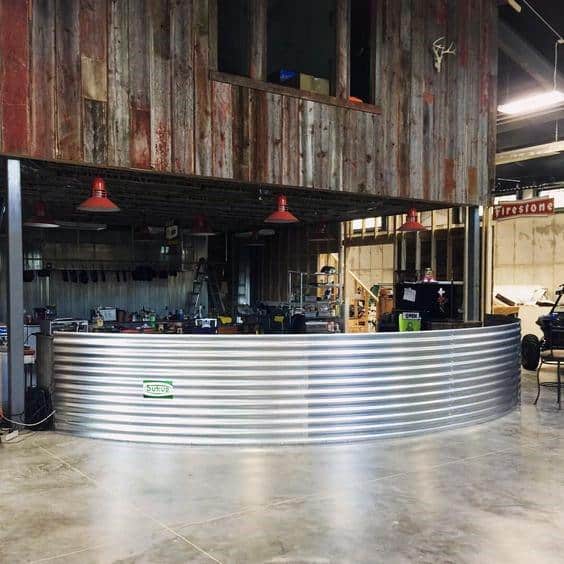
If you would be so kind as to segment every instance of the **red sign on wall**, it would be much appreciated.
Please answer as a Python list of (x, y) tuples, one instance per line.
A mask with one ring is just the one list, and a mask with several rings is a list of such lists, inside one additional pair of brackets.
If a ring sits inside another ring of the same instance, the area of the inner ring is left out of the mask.
[(493, 215), (493, 220), (503, 220), (518, 217), (545, 216), (554, 214), (554, 198), (547, 197), (541, 198), (508, 202), (502, 202), (494, 206)]

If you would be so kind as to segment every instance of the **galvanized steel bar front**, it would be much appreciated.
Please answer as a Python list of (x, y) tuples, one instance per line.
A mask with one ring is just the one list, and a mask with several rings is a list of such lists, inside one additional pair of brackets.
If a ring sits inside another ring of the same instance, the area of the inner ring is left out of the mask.
[[(481, 422), (504, 415), (518, 404), (520, 387), (520, 324), (514, 323), (499, 326), (410, 333), (316, 335), (176, 335), (56, 334), (54, 341), (56, 429), (93, 437), (132, 441), (186, 444), (233, 444), (246, 445), (342, 442), (386, 436), (399, 436)], [(143, 380), (172, 381), (172, 398), (148, 398), (143, 395)]]

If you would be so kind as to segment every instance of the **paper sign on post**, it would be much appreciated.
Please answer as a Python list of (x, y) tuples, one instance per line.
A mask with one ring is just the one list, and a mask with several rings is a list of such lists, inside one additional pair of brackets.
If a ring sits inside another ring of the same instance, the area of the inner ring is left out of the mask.
[(414, 289), (407, 287), (408, 288), (404, 288), (403, 298), (405, 301), (414, 302), (416, 301), (416, 292)]

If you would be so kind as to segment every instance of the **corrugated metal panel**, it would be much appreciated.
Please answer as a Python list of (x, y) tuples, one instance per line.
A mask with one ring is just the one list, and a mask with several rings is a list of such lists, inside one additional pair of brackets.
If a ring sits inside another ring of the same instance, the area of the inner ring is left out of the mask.
[[(57, 429), (94, 437), (133, 441), (196, 444), (260, 444), (334, 442), (402, 435), (484, 421), (504, 414), (518, 404), (520, 385), (519, 347), (520, 331), (518, 323), (503, 326), (429, 332), (338, 335), (235, 335), (215, 336), (193, 335), (142, 335), (58, 334), (55, 338), (55, 400)], [(143, 397), (143, 379), (173, 379), (174, 399), (147, 399)]]

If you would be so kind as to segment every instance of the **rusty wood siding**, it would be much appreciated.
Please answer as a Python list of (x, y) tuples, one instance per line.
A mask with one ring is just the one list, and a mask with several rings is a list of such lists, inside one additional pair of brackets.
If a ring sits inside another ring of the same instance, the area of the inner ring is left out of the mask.
[(80, 9), (80, 3), (73, 0), (57, 0), (55, 16), (56, 50), (56, 89), (57, 111), (56, 119), (57, 137), (57, 156), (64, 160), (81, 161), (83, 157), (82, 132), (82, 108), (79, 13)]
[(233, 139), (232, 122), (230, 118), (232, 114), (232, 86), (224, 83), (212, 83), (212, 98), (213, 102), (212, 107), (212, 145), (213, 149), (212, 172), (213, 176), (227, 178), (231, 178), (233, 174), (232, 166), (233, 162), (232, 149), (233, 151)]
[(151, 150), (151, 168), (160, 171), (167, 171), (171, 169), (171, 63), (170, 30), (170, 5), (168, 0), (148, 0), (149, 44), (149, 74)]
[(31, 153), (44, 158), (55, 158), (55, 152), (55, 39), (55, 0), (40, 0), (34, 2), (35, 14), (31, 21), (31, 81), (30, 114), (31, 123), (30, 132)]
[(249, 28), (252, 34), (249, 43), (249, 76), (255, 79), (262, 80), (266, 80), (266, 71), (267, 59), (266, 55), (267, 43), (267, 0), (250, 0), (250, 23)]
[(349, 52), (350, 38), (350, 23), (351, 17), (350, 10), (351, 8), (349, 0), (337, 0), (336, 7), (337, 14), (336, 15), (337, 26), (336, 33), (336, 65), (335, 94), (337, 98), (344, 99), (348, 99), (350, 94), (350, 83), (349, 79), (350, 69), (350, 56)]
[[(183, 174), (215, 175), (236, 180), (409, 197), (454, 204), (483, 203), (493, 178), (495, 142), (496, 12), (494, 0), (372, 0), (375, 27), (372, 90), (381, 110), (365, 105), (351, 107), (346, 100), (300, 97), (300, 93), (246, 79), (230, 79), (215, 72), (217, 0), (0, 0), (0, 152), (134, 168), (151, 168)], [(440, 36), (456, 43), (457, 54), (445, 56), (441, 74), (433, 68), (432, 42)], [(347, 29), (340, 29), (338, 43), (341, 72), (348, 64)], [(251, 18), (262, 22), (256, 31), (259, 36), (264, 30), (266, 0), (253, 0), (257, 7)], [(251, 57), (253, 75), (264, 75), (263, 51)], [(336, 90), (340, 98), (347, 98), (347, 73), (339, 72)], [(339, 13), (346, 13), (346, 2), (339, 1)]]
[(80, 35), (80, 51), (83, 123), (82, 128), (84, 160), (89, 163), (104, 164), (108, 162), (108, 138), (107, 103), (108, 97), (107, 82), (108, 68), (106, 39), (108, 34), (107, 25), (107, 0), (81, 0), (79, 17)]
[(109, 0), (108, 55), (108, 164), (116, 166), (134, 166), (130, 154), (131, 126), (129, 96), (129, 37), (128, 0)]
[(171, 10), (171, 41), (172, 75), (172, 166), (173, 172), (186, 173), (194, 173), (194, 96), (193, 65), (192, 4), (183, 0), (173, 0)]
[(0, 137), (5, 152), (25, 154), (29, 151), (29, 85), (30, 81), (29, 52), (28, 0), (24, 0), (17, 2), (10, 0), (0, 0), (0, 110), (1, 128)]
[(299, 103), (297, 98), (283, 97), (282, 104), (282, 184), (293, 185), (299, 185), (300, 144), (299, 139)]
[(128, 111), (130, 118), (131, 129), (130, 136), (130, 160), (133, 167), (140, 168), (149, 168), (151, 164), (151, 112), (150, 101), (151, 93), (149, 49), (150, 43), (149, 38), (150, 32), (148, 18), (148, 7), (146, 1), (129, 0), (127, 19), (128, 19), (128, 60), (129, 94)]
[(211, 89), (209, 77), (209, 13), (208, 0), (193, 0), (194, 34), (194, 79), (195, 121), (194, 125), (195, 135), (195, 173), (201, 175), (211, 175), (212, 167), (212, 131), (211, 117), (212, 113), (211, 102)]

